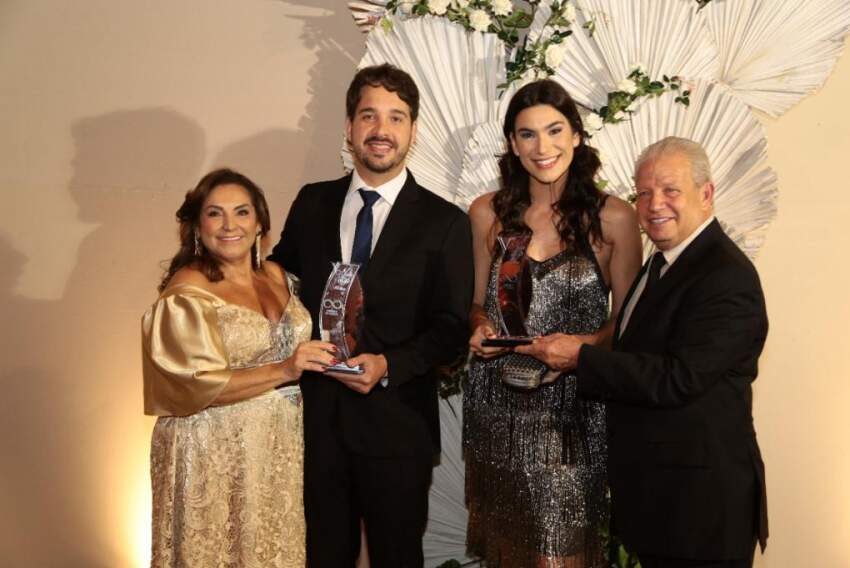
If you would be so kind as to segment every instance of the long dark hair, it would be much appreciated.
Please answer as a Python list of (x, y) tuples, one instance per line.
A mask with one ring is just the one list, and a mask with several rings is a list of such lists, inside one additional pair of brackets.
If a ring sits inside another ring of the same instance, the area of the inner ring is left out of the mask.
[[(176, 213), (179, 225), (180, 247), (170, 262), (167, 270), (158, 288), (159, 293), (163, 291), (174, 274), (184, 266), (193, 266), (204, 274), (210, 282), (218, 282), (224, 278), (218, 262), (200, 242), (196, 255), (196, 236), (199, 226), (201, 211), (204, 203), (213, 190), (220, 186), (234, 184), (243, 187), (250, 196), (260, 227), (261, 240), (270, 231), (270, 218), (268, 206), (261, 188), (244, 175), (230, 169), (222, 168), (206, 174), (193, 189), (187, 192), (184, 201)], [(255, 243), (251, 248), (252, 258), (257, 254)], [(255, 270), (260, 268), (255, 266)]]
[(556, 109), (567, 118), (573, 132), (579, 134), (579, 141), (568, 169), (565, 188), (558, 201), (553, 207), (559, 218), (556, 227), (564, 244), (570, 249), (602, 241), (602, 232), (599, 214), (606, 196), (595, 186), (594, 177), (601, 164), (596, 151), (585, 143), (586, 136), (578, 110), (573, 100), (563, 87), (551, 80), (541, 80), (529, 84), (518, 90), (510, 101), (503, 125), (503, 131), (508, 147), (507, 152), (501, 156), (498, 163), (501, 174), (501, 189), (495, 194), (492, 205), (504, 233), (524, 232), (529, 230), (524, 220), (524, 215), (530, 205), (529, 175), (518, 158), (511, 150), (510, 142), (518, 114), (527, 108), (539, 105), (548, 105)]

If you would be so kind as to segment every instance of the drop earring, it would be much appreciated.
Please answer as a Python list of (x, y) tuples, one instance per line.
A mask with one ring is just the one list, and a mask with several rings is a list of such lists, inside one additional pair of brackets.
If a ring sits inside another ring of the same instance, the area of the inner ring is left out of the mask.
[(200, 240), (199, 235), (196, 231), (194, 234), (194, 255), (197, 257), (201, 256), (202, 249), (201, 248), (201, 244)]
[(261, 266), (261, 237), (260, 233), (257, 233), (255, 241), (255, 259), (256, 267), (258, 270)]

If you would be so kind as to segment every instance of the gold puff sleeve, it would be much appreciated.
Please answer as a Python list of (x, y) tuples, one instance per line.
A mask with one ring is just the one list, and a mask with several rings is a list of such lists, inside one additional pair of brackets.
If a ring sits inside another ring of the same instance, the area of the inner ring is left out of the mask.
[(166, 292), (142, 317), (144, 404), (145, 414), (160, 416), (184, 416), (199, 412), (211, 404), (228, 383), (232, 374), (218, 325), (216, 307), (224, 303), (221, 299), (199, 288), (183, 285)]

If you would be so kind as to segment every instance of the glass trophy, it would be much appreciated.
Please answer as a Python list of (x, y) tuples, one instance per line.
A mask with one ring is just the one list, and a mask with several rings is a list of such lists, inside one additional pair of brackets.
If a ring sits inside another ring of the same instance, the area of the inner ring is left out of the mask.
[[(482, 345), (511, 347), (531, 343), (532, 339), (529, 335), (526, 324), (532, 291), (532, 279), (526, 251), (532, 234), (526, 233), (508, 236), (500, 236), (498, 241), (503, 251), (498, 270), (496, 287), (498, 323), (501, 333), (499, 337), (482, 341)], [(499, 369), (499, 375), (502, 382), (512, 387), (525, 390), (535, 389), (540, 386), (546, 367), (543, 363), (531, 357), (514, 353), (507, 353)]]
[(501, 235), (497, 239), (503, 251), (499, 266), (497, 280), (497, 308), (500, 331), (500, 335), (495, 338), (483, 339), (482, 345), (488, 347), (510, 347), (532, 343), (532, 339), (528, 334), (525, 323), (531, 299), (532, 285), (526, 254), (527, 247), (532, 234), (524, 233), (516, 235), (505, 236)]
[(364, 297), (358, 274), (360, 264), (334, 263), (332, 271), (327, 281), (322, 297), (319, 314), (320, 322), (320, 335), (322, 340), (333, 344), (337, 349), (336, 357), (340, 362), (335, 365), (327, 367), (327, 371), (340, 373), (361, 374), (365, 371), (359, 366), (350, 367), (343, 362), (350, 358), (362, 329), (363, 319)]

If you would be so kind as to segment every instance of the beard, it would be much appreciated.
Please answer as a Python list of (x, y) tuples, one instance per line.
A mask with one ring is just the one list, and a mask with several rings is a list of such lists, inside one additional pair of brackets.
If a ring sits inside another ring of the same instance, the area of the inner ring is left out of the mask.
[[(378, 138), (376, 137), (367, 139), (362, 146), (354, 146), (349, 140), (349, 145), (356, 160), (372, 173), (382, 174), (392, 170), (405, 161), (409, 148), (408, 146), (400, 150), (397, 144), (385, 138)], [(393, 149), (397, 152), (394, 157), (390, 156), (383, 158), (376, 158), (370, 155), (365, 149), (368, 143), (380, 140), (390, 142)]]

